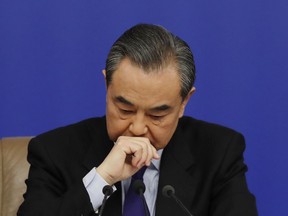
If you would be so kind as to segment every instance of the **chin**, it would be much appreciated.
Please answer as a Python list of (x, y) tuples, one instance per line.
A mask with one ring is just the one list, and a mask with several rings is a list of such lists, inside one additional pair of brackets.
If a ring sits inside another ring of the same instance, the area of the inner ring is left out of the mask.
[(162, 147), (164, 146), (160, 146), (152, 144), (157, 151), (164, 148), (166, 146)]

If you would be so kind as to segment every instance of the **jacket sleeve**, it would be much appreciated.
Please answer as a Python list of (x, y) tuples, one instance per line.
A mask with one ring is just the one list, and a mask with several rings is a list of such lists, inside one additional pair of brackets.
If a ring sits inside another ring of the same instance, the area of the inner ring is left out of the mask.
[(30, 141), (28, 149), (28, 161), (30, 164), (30, 168), (28, 178), (26, 181), (27, 189), (26, 193), (24, 195), (24, 201), (20, 207), (17, 214), (19, 216), (37, 215), (48, 216), (54, 215), (55, 216), (66, 216), (95, 215), (92, 205), (90, 202), (89, 196), (83, 183), (81, 178), (72, 181), (68, 184), (63, 176), (63, 172), (59, 170), (59, 166), (52, 161), (44, 145), (40, 145), (35, 138)]
[(244, 137), (238, 133), (234, 133), (232, 137), (229, 142), (226, 146), (226, 150), (220, 164), (219, 169), (215, 178), (214, 185), (212, 193), (212, 198), (210, 211), (209, 215), (216, 216), (258, 216), (256, 206), (255, 197), (249, 192), (246, 180), (245, 173), (247, 171), (247, 167), (244, 163), (243, 154), (245, 148), (245, 144)]

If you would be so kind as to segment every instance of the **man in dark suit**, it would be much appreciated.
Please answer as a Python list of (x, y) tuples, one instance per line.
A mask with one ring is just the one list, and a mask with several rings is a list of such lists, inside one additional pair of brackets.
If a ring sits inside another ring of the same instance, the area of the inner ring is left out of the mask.
[(174, 200), (164, 197), (161, 192), (164, 185), (173, 185), (177, 196), (194, 216), (257, 216), (255, 197), (248, 190), (245, 175), (247, 168), (243, 161), (244, 139), (242, 135), (230, 129), (183, 116), (186, 105), (194, 92), (195, 68), (192, 53), (188, 45), (181, 39), (160, 26), (141, 24), (128, 29), (113, 45), (106, 61), (106, 67), (103, 71), (107, 83), (106, 117), (88, 119), (76, 124), (57, 129), (38, 136), (30, 141), (28, 159), (31, 166), (27, 182), (27, 191), (24, 195), (25, 200), (19, 209), (18, 215), (95, 215), (101, 207), (103, 197), (102, 188), (106, 185), (113, 185), (113, 192), (107, 201), (103, 214), (109, 216), (125, 214), (125, 200), (132, 176), (143, 167), (147, 167), (143, 177), (146, 188), (145, 195), (150, 216), (186, 215)]

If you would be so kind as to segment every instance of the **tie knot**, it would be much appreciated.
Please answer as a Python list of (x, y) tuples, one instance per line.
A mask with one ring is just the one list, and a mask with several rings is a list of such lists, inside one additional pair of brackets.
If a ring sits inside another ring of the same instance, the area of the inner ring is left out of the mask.
[(132, 177), (134, 180), (139, 179), (143, 179), (143, 176), (145, 172), (147, 167), (145, 166), (144, 166), (139, 170), (137, 170), (139, 171), (135, 173)]

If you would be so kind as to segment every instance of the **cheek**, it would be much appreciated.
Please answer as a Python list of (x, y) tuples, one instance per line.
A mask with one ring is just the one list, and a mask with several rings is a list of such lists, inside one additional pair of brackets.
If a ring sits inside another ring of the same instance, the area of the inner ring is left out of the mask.
[(168, 124), (162, 127), (156, 127), (151, 129), (151, 135), (153, 138), (153, 142), (154, 147), (158, 150), (163, 148), (168, 144), (174, 133), (177, 126), (178, 120), (178, 118), (176, 118), (174, 122), (171, 122), (171, 124)]
[(118, 114), (116, 110), (108, 106), (107, 105), (106, 114), (106, 121), (108, 134), (111, 140), (116, 141), (118, 137), (124, 134), (127, 130), (129, 126), (129, 125), (128, 121), (122, 120), (120, 119)]

